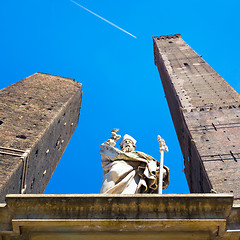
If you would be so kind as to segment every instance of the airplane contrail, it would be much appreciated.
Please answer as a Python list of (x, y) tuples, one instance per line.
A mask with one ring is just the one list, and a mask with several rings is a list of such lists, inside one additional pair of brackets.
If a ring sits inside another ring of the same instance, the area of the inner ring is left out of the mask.
[(118, 26), (104, 18), (95, 13), (84, 7), (76, 2), (72, 0), (70, 0), (70, 1), (79, 6), (85, 10), (91, 13), (97, 17), (110, 24), (111, 25), (124, 32), (135, 38), (137, 38), (137, 37), (130, 33)]

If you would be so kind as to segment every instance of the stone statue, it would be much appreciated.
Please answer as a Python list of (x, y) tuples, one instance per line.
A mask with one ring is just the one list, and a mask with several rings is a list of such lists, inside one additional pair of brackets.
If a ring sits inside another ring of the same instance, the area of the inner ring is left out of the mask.
[[(125, 134), (120, 143), (121, 149), (115, 147), (117, 140), (121, 138), (117, 133), (119, 129), (113, 129), (111, 133), (111, 138), (107, 140), (107, 141), (100, 145), (101, 162), (103, 169), (103, 183), (101, 188), (100, 193), (111, 194), (124, 194), (147, 193), (158, 193), (159, 162), (152, 157), (142, 152), (135, 151), (136, 144), (136, 140), (132, 137), (127, 134)], [(167, 188), (169, 183), (169, 169), (165, 166), (163, 166), (163, 189)]]

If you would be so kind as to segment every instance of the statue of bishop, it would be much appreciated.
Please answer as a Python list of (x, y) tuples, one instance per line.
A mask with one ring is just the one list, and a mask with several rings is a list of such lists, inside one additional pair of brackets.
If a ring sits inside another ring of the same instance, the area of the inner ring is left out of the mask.
[[(125, 134), (120, 143), (120, 149), (115, 147), (117, 140), (122, 137), (116, 133), (120, 129), (113, 129), (111, 133), (112, 137), (102, 144), (100, 146), (101, 162), (103, 170), (103, 183), (101, 188), (100, 193), (109, 194), (125, 194), (148, 193), (158, 193), (159, 173), (159, 162), (149, 155), (139, 151), (135, 151), (136, 144), (136, 140), (128, 134)], [(165, 166), (163, 166), (163, 189), (167, 188), (169, 183), (169, 169)]]

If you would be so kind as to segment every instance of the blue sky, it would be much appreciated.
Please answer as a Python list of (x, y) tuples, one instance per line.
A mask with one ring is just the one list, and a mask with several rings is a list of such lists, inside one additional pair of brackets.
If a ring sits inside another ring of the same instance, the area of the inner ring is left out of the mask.
[(236, 0), (223, 1), (189, 0), (185, 1), (139, 0), (104, 1), (88, 0), (75, 0), (80, 4), (124, 29), (137, 37), (136, 39), (117, 29), (79, 7), (68, 0), (14, 0), (0, 2), (0, 29), (1, 33), (0, 44), (0, 89), (37, 72), (42, 72), (67, 77), (74, 78), (79, 82), (83, 83), (83, 95), (81, 112), (78, 126), (55, 172), (46, 189), (45, 193), (98, 193), (100, 189), (102, 180), (102, 171), (100, 162), (99, 145), (110, 137), (110, 133), (113, 128), (119, 128), (121, 136), (127, 133), (137, 139), (137, 150), (143, 151), (159, 160), (157, 136), (159, 134), (165, 139), (170, 151), (165, 156), (165, 163), (170, 169), (170, 185), (163, 193), (189, 193), (183, 171), (183, 160), (162, 87), (158, 71), (154, 64), (152, 36), (180, 33), (185, 41), (199, 54), (239, 93), (240, 89), (240, 47), (239, 43), (240, 35), (240, 21), (239, 17), (240, 1)]

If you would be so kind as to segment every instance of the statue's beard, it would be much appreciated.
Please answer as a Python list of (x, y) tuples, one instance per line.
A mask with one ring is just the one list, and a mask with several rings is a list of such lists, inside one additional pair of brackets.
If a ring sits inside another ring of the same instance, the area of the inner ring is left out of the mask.
[(128, 145), (122, 149), (124, 152), (131, 152), (135, 150), (135, 148)]

